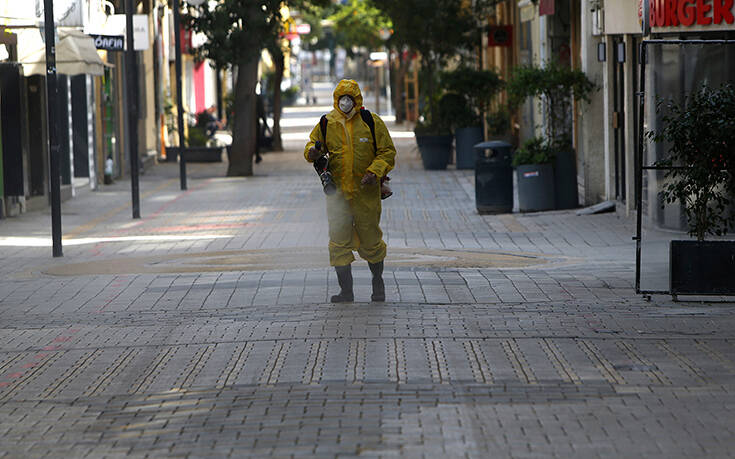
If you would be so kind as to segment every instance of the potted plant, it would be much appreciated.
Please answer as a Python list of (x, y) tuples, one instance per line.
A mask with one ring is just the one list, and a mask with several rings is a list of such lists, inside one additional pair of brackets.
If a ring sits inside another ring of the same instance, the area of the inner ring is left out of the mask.
[(516, 169), (518, 194), (518, 207), (521, 212), (552, 210), (555, 205), (555, 189), (554, 170), (552, 164), (554, 157), (554, 149), (545, 139), (536, 137), (528, 140), (513, 155), (512, 165)]
[(512, 105), (517, 106), (530, 97), (541, 97), (542, 107), (546, 121), (545, 130), (546, 145), (553, 150), (555, 158), (554, 165), (556, 196), (556, 208), (561, 209), (578, 207), (578, 199), (576, 165), (576, 156), (573, 148), (571, 114), (572, 116), (572, 102), (581, 100), (589, 103), (589, 95), (596, 89), (596, 85), (581, 71), (572, 69), (555, 62), (549, 62), (544, 67), (526, 66), (515, 68), (507, 84), (508, 92)]
[(428, 170), (441, 170), (446, 169), (448, 163), (451, 155), (451, 149), (453, 137), (451, 133), (450, 124), (446, 115), (450, 113), (446, 111), (451, 105), (451, 96), (441, 98), (438, 104), (438, 108), (433, 112), (425, 112), (421, 119), (418, 121), (414, 130), (418, 147), (424, 168)]
[(449, 92), (457, 95), (454, 105), (456, 113), (451, 117), (456, 143), (456, 164), (458, 169), (470, 169), (475, 167), (475, 153), (473, 147), (484, 140), (484, 136), (482, 124), (482, 114), (486, 112), (492, 100), (498, 93), (503, 86), (503, 82), (497, 73), (489, 70), (477, 70), (467, 66), (463, 66), (451, 71), (442, 73), (442, 86)]
[[(420, 55), (420, 73), (423, 77), (418, 85), (422, 98), (425, 103), (424, 120), (418, 124), (415, 131), (420, 152), (428, 140), (431, 144), (435, 139), (421, 138), (426, 135), (436, 136), (448, 134), (446, 123), (439, 122), (438, 105), (441, 93), (437, 76), (446, 66), (448, 62), (458, 56), (474, 56), (484, 25), (478, 18), (486, 16), (488, 12), (495, 4), (495, 0), (480, 0), (469, 2), (465, 0), (375, 0), (371, 3), (384, 12), (392, 24), (393, 33), (388, 42), (389, 46), (397, 50), (407, 49)], [(427, 12), (427, 14), (417, 14), (417, 12)]]
[(672, 294), (735, 294), (735, 240), (705, 240), (707, 236), (722, 236), (735, 227), (735, 86), (725, 85), (717, 89), (704, 86), (691, 94), (680, 104), (672, 100), (658, 102), (657, 112), (665, 111), (661, 129), (648, 132), (648, 137), (655, 142), (662, 142), (668, 145), (668, 157), (656, 161), (655, 165), (669, 168), (664, 175), (664, 182), (660, 194), (664, 203), (679, 203), (683, 208), (690, 235), (697, 240), (675, 240), (670, 242), (670, 288)]
[[(222, 161), (222, 147), (210, 146), (208, 145), (213, 142), (207, 134), (206, 129), (199, 120), (196, 125), (188, 127), (186, 138), (186, 145), (184, 149), (184, 154), (187, 162), (218, 162)], [(177, 160), (181, 149), (178, 147), (167, 147), (167, 162)]]

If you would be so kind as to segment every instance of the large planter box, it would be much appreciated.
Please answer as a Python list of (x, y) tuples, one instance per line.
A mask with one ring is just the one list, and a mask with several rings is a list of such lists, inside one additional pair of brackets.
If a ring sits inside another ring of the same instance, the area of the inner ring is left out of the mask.
[(675, 240), (670, 242), (670, 289), (672, 295), (735, 295), (735, 241), (703, 241)]
[(417, 135), (416, 139), (424, 168), (428, 170), (441, 170), (446, 169), (451, 153), (452, 135)]
[(550, 210), (555, 208), (555, 195), (554, 172), (553, 168), (551, 164), (538, 164), (536, 165), (521, 165), (516, 168), (518, 187), (518, 203), (520, 212), (526, 212)]
[(483, 131), (482, 127), (468, 127), (464, 128), (457, 128), (455, 132), (456, 150), (456, 169), (473, 169), (475, 166), (476, 156), (476, 152), (474, 149), (474, 145), (481, 143), (484, 139)]
[[(187, 162), (221, 162), (223, 149), (222, 147), (184, 147), (184, 156)], [(166, 147), (166, 162), (176, 162), (178, 159), (179, 153), (181, 149), (178, 147)]]

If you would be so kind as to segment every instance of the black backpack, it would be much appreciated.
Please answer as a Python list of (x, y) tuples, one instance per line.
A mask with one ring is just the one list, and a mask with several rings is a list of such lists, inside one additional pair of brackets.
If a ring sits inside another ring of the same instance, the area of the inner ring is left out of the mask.
[[(374, 151), (377, 152), (377, 145), (375, 133), (375, 124), (374, 120), (370, 111), (364, 108), (361, 108), (359, 113), (363, 121), (367, 124), (371, 131)], [(324, 144), (326, 148), (326, 137), (327, 127), (328, 121), (326, 115), (322, 115), (319, 122), (322, 136)]]

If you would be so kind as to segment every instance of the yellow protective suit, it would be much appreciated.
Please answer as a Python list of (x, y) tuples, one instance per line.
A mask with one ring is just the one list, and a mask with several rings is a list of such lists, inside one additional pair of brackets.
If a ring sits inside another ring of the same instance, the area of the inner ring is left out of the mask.
[[(329, 244), (330, 264), (334, 266), (345, 266), (355, 260), (353, 251), (357, 251), (361, 257), (371, 263), (380, 263), (386, 256), (386, 245), (382, 238), (382, 232), (379, 226), (381, 213), (380, 179), (393, 169), (396, 151), (386, 126), (379, 116), (372, 114), (375, 124), (376, 152), (373, 147), (372, 135), (369, 127), (362, 119), (359, 113), (363, 100), (358, 84), (352, 80), (340, 80), (334, 92), (334, 110), (327, 114), (327, 138), (323, 139), (319, 123), (312, 131), (304, 152), (305, 157), (309, 162), (308, 151), (318, 140), (326, 145), (330, 155), (329, 167), (339, 191), (331, 196), (327, 196), (327, 210), (330, 240)], [(344, 95), (349, 95), (355, 100), (355, 106), (347, 115), (338, 108), (338, 99)], [(361, 181), (366, 172), (372, 172), (377, 177), (376, 184), (361, 185)]]

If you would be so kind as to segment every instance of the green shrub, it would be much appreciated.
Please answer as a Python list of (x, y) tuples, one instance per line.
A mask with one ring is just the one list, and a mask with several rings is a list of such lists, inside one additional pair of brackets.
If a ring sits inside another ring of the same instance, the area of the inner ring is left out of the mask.
[(516, 107), (523, 103), (527, 98), (541, 96), (544, 115), (547, 121), (545, 134), (548, 141), (561, 148), (571, 136), (572, 127), (570, 122), (572, 110), (572, 100), (589, 102), (589, 96), (598, 87), (581, 71), (572, 69), (555, 62), (548, 62), (545, 67), (524, 66), (515, 68), (507, 84), (507, 90), (510, 98), (511, 106)]
[(554, 159), (555, 155), (555, 149), (546, 141), (542, 138), (536, 137), (528, 140), (513, 154), (512, 166), (517, 167), (522, 165), (543, 164), (551, 163)]
[(480, 126), (482, 121), (475, 113), (467, 102), (466, 98), (459, 94), (452, 92), (443, 95), (439, 100), (438, 109), (439, 115), (454, 131), (458, 128)]
[(464, 66), (451, 71), (441, 73), (441, 85), (447, 91), (458, 95), (461, 101), (461, 107), (465, 113), (461, 113), (461, 117), (451, 123), (456, 127), (470, 127), (482, 125), (482, 114), (486, 112), (492, 101), (503, 87), (504, 83), (498, 74), (490, 70), (478, 70)]
[(486, 118), (488, 126), (488, 132), (490, 136), (502, 136), (508, 134), (511, 130), (511, 117), (510, 112), (507, 107), (504, 106), (488, 114)]
[(665, 173), (666, 181), (660, 194), (665, 203), (679, 202), (683, 205), (689, 228), (689, 234), (701, 241), (708, 235), (722, 235), (735, 226), (735, 153), (735, 86), (728, 84), (716, 89), (704, 86), (691, 94), (680, 104), (672, 100), (658, 102), (657, 112), (665, 111), (661, 130), (648, 132), (647, 136), (655, 142), (662, 142), (669, 145), (669, 157), (656, 161), (655, 166), (674, 167)]
[(300, 86), (294, 85), (281, 92), (282, 101), (283, 105), (292, 105), (296, 100), (300, 91)]
[[(416, 124), (414, 131), (415, 135), (451, 135), (452, 131), (452, 116), (456, 116), (456, 109), (452, 104), (457, 102), (456, 95), (452, 94), (446, 94), (440, 97), (435, 97), (437, 101), (433, 104), (429, 103), (424, 104), (422, 115)], [(436, 107), (432, 117), (430, 109), (431, 105)]]
[(188, 128), (187, 146), (192, 147), (202, 147), (206, 146), (209, 139), (203, 126), (193, 126)]

